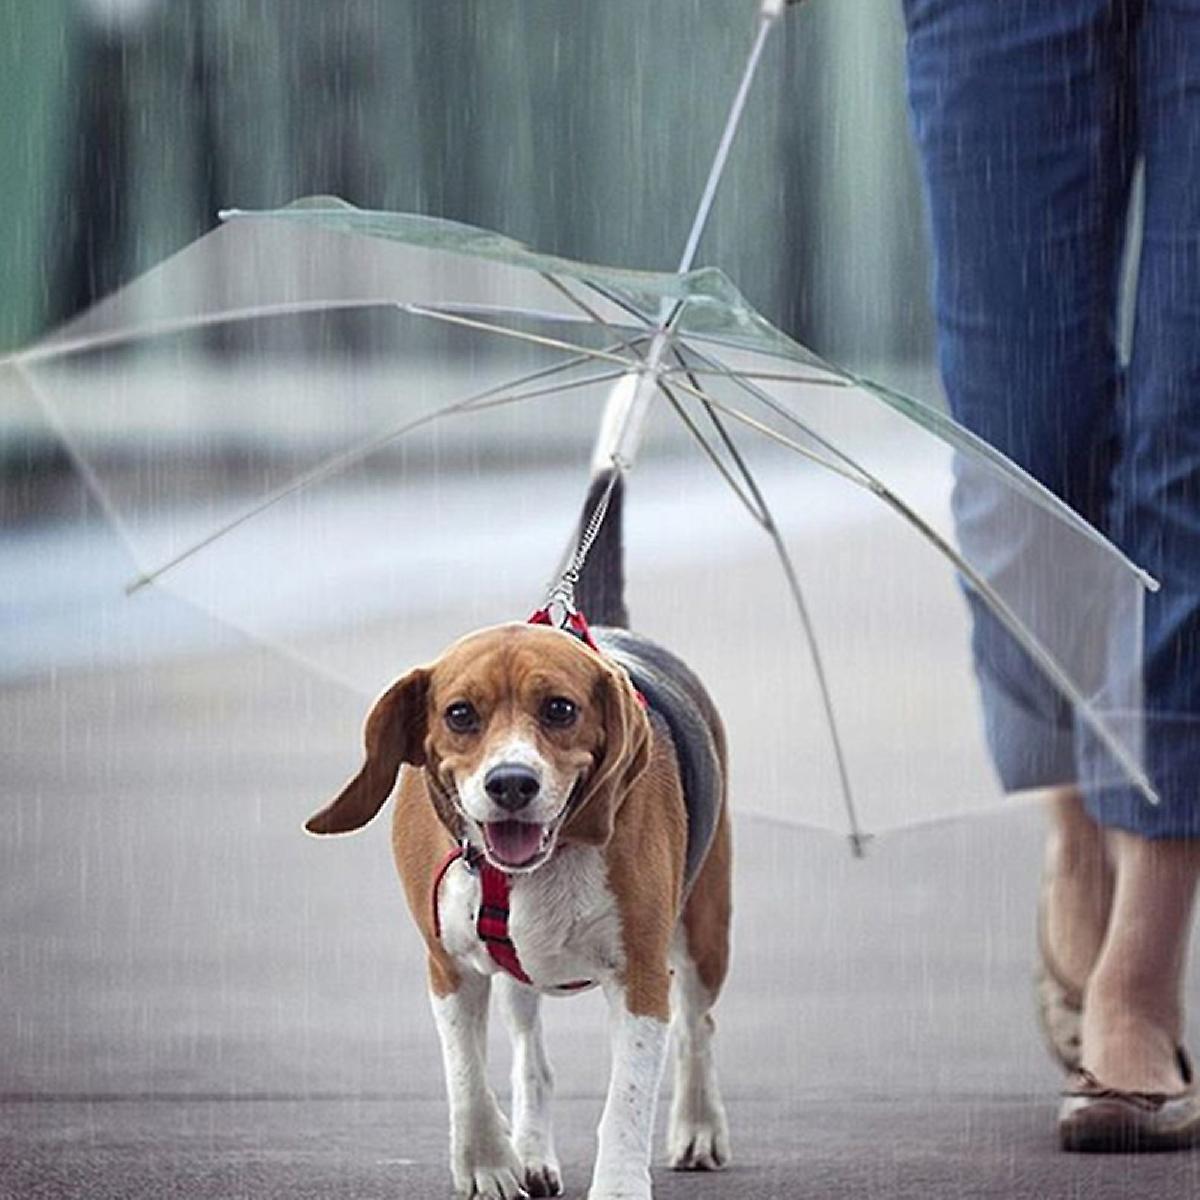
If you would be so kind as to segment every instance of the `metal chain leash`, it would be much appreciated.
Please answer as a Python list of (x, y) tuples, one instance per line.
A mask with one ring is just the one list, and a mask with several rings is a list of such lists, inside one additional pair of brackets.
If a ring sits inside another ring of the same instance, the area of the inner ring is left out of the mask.
[(555, 626), (564, 624), (567, 617), (577, 612), (575, 601), (575, 588), (588, 555), (599, 533), (608, 510), (612, 495), (622, 476), (622, 468), (614, 462), (610, 477), (594, 508), (568, 564), (548, 594), (546, 607)]

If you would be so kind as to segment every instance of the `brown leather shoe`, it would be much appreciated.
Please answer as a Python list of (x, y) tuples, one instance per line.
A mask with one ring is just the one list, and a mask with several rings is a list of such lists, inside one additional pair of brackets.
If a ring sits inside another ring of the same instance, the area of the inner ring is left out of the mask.
[(1190, 1060), (1181, 1046), (1176, 1052), (1185, 1087), (1179, 1094), (1130, 1092), (1108, 1087), (1087, 1070), (1080, 1069), (1063, 1097), (1059, 1112), (1058, 1127), (1061, 1148), (1068, 1151), (1099, 1153), (1131, 1153), (1182, 1150), (1200, 1146), (1200, 1094), (1197, 1090)]

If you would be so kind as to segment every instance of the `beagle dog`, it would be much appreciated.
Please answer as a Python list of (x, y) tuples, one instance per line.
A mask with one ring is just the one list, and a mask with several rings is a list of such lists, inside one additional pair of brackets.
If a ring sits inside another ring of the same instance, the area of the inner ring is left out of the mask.
[[(604, 620), (587, 640), (544, 624), (509, 624), (477, 631), (456, 642), (433, 664), (411, 670), (385, 691), (366, 719), (364, 766), (335, 800), (306, 824), (313, 834), (341, 833), (362, 827), (394, 795), (392, 849), (409, 906), (427, 948), (429, 989), (444, 1062), (450, 1113), (451, 1168), (457, 1195), (495, 1200), (562, 1194), (551, 1123), (552, 1074), (543, 1045), (540, 996), (603, 987), (611, 1013), (611, 1070), (589, 1200), (651, 1197), (651, 1137), (670, 1024), (676, 1057), (667, 1156), (677, 1170), (722, 1168), (730, 1158), (728, 1128), (714, 1069), (712, 1008), (727, 971), (731, 856), (724, 735), (717, 712), (700, 682), (675, 656), (625, 628), (619, 523), (621, 482), (612, 490), (607, 517), (577, 586), (581, 608)], [(512, 1121), (506, 1119), (485, 1079), (485, 1034), (489, 996), (494, 987), (513, 1040)], [(584, 522), (608, 480), (594, 480)]]

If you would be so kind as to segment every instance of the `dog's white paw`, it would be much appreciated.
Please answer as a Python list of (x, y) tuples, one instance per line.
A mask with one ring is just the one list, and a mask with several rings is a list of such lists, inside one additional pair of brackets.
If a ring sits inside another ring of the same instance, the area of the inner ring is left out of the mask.
[(502, 1143), (457, 1156), (453, 1171), (457, 1195), (464, 1200), (526, 1200), (529, 1194), (524, 1185), (525, 1172), (506, 1138)]
[(587, 1200), (652, 1200), (652, 1188), (647, 1172), (624, 1172), (617, 1174), (598, 1173), (588, 1193)]
[(457, 1180), (456, 1194), (464, 1200), (527, 1200), (529, 1194), (525, 1189), (517, 1172), (506, 1166), (480, 1166), (471, 1171), (469, 1176)]
[(730, 1160), (731, 1156), (728, 1127), (724, 1112), (718, 1108), (700, 1119), (672, 1118), (668, 1138), (668, 1158), (671, 1168), (678, 1171), (710, 1171), (722, 1169)]
[(559, 1164), (552, 1155), (521, 1153), (524, 1166), (524, 1189), (530, 1197), (554, 1197), (564, 1194)]

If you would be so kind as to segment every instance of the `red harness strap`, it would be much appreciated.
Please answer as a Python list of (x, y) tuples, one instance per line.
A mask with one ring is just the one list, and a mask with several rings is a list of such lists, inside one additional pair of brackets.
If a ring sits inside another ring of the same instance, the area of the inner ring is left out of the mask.
[[(598, 654), (601, 652), (592, 635), (588, 624), (583, 614), (578, 611), (573, 611), (567, 614), (566, 623), (557, 627), (573, 635)], [(527, 623), (532, 624), (555, 626), (549, 608), (543, 608), (534, 612), (528, 619)]]
[[(527, 623), (556, 627), (574, 636), (602, 658), (603, 652), (595, 641), (587, 621), (582, 612), (576, 610), (568, 613), (565, 624), (556, 625), (548, 608), (545, 607), (534, 612), (528, 619)], [(648, 708), (648, 702), (640, 690), (635, 689), (635, 694), (640, 705), (644, 708)]]
[(494, 867), (481, 857), (475, 867), (480, 877), (481, 899), (476, 925), (477, 934), (484, 943), (489, 955), (502, 969), (527, 985), (532, 982), (522, 967), (515, 947), (508, 934), (510, 883), (507, 875)]
[[(480, 877), (481, 901), (476, 923), (476, 932), (491, 957), (501, 969), (525, 984), (533, 984), (522, 966), (516, 949), (508, 933), (510, 884), (508, 875), (490, 864), (481, 852), (465, 846), (458, 846), (447, 853), (434, 876), (431, 896), (434, 931), (440, 941), (441, 934), (438, 896), (441, 883), (449, 869), (456, 861), (463, 860), (468, 869)], [(573, 635), (598, 654), (602, 654), (582, 613), (574, 611), (567, 616), (566, 624), (558, 627)], [(547, 607), (534, 612), (527, 623), (551, 626), (555, 624)], [(590, 981), (583, 980), (557, 985), (558, 990), (573, 991), (592, 986)], [(642, 705), (647, 703), (639, 691), (638, 698)]]
[[(500, 968), (523, 983), (532, 985), (532, 981), (522, 967), (517, 951), (508, 934), (510, 884), (508, 875), (491, 865), (481, 853), (464, 846), (457, 846), (447, 853), (434, 876), (431, 895), (433, 922), (436, 937), (441, 938), (438, 898), (441, 882), (452, 865), (461, 859), (471, 871), (479, 876), (481, 890), (480, 905), (476, 923), (476, 932), (491, 957)], [(557, 985), (557, 990), (572, 991), (592, 986), (590, 981), (583, 980)]]

